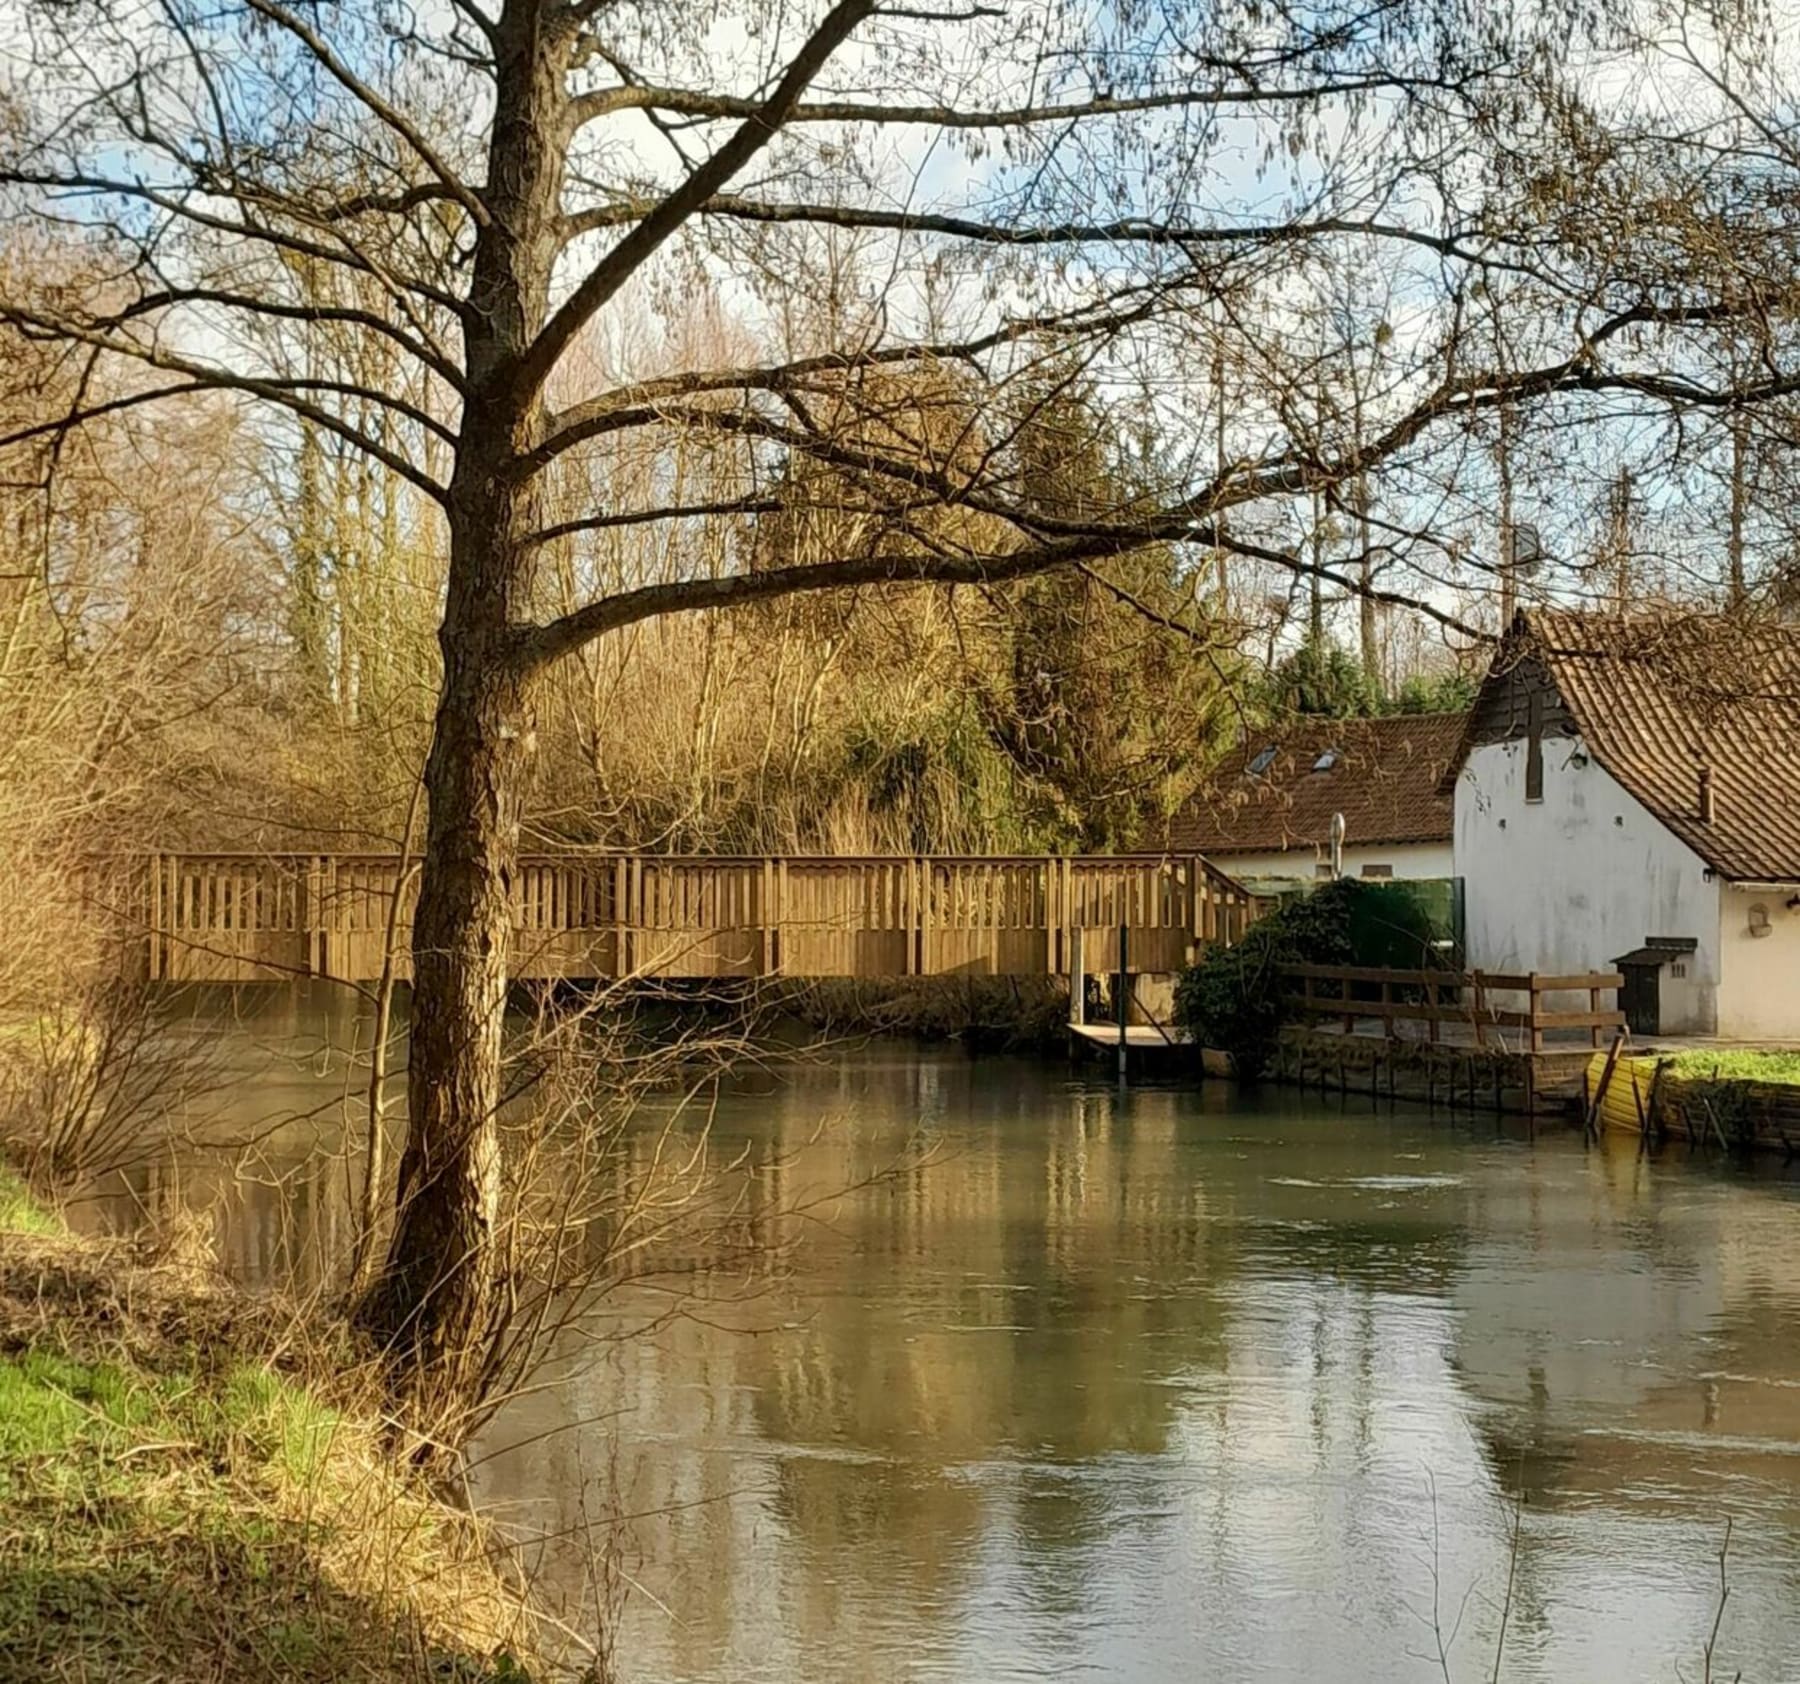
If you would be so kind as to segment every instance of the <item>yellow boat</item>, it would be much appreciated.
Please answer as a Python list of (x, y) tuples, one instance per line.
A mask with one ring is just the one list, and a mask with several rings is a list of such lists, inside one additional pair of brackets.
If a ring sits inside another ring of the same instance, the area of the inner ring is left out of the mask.
[(1650, 1114), (1651, 1095), (1658, 1058), (1654, 1055), (1622, 1054), (1615, 1062), (1610, 1081), (1605, 1078), (1610, 1053), (1597, 1051), (1589, 1062), (1584, 1090), (1584, 1103), (1606, 1082), (1596, 1121), (1600, 1128), (1641, 1133)]
[(1653, 1053), (1621, 1054), (1608, 1080), (1605, 1074), (1609, 1052), (1595, 1053), (1587, 1066), (1584, 1099), (1600, 1091), (1597, 1125), (1601, 1128), (1643, 1134), (1647, 1118), (1653, 1120), (1655, 1135), (1689, 1139), (1709, 1144), (1776, 1148), (1791, 1156), (1800, 1151), (1800, 1085), (1728, 1077), (1715, 1081), (1691, 1074), (1678, 1077), (1666, 1069), (1659, 1084), (1655, 1071), (1670, 1055)]

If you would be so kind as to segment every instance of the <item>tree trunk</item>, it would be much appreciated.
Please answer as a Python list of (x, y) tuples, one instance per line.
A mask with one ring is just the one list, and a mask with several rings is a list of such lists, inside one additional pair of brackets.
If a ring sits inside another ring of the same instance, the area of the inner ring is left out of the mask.
[(384, 1343), (396, 1392), (419, 1427), (455, 1430), (455, 1412), (475, 1400), (499, 1310), (501, 1162), (498, 1122), (512, 888), (524, 791), (534, 746), (533, 673), (514, 629), (530, 617), (536, 554), (520, 540), (534, 525), (521, 457), (542, 424), (542, 396), (517, 381), (518, 366), (545, 316), (558, 242), (564, 150), (566, 11), (531, 0), (514, 0), (500, 11), (495, 37), (496, 111), (487, 164), (487, 218), (476, 235), (464, 332), (467, 377), (447, 506), (451, 556), (440, 640), (444, 671), (425, 776), (428, 823), (414, 927), (407, 1140), (400, 1166), (395, 1221), (385, 1267), (360, 1307), (359, 1318)]
[(522, 571), (493, 533), (510, 529), (505, 510), (491, 509), (452, 526), (452, 581), (443, 634), (445, 673), (425, 775), (429, 817), (414, 927), (407, 1140), (400, 1167), (395, 1223), (385, 1267), (362, 1305), (361, 1320), (382, 1342), (394, 1366), (397, 1387), (425, 1424), (472, 1397), (494, 1322), (501, 1177), (498, 1113), (513, 879), (527, 761), (532, 747), (531, 680), (512, 647), (505, 610), (512, 592), (495, 586)]

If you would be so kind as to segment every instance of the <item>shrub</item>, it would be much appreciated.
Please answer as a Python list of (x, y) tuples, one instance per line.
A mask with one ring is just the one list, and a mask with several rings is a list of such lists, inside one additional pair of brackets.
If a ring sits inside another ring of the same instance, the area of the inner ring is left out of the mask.
[(1439, 963), (1442, 928), (1432, 912), (1429, 896), (1407, 883), (1370, 884), (1340, 879), (1289, 902), (1255, 924), (1234, 948), (1213, 947), (1178, 980), (1175, 1015), (1199, 1045), (1229, 1052), (1241, 1077), (1254, 1080), (1266, 1068), (1289, 1012), (1280, 974), (1282, 966), (1301, 963), (1425, 968)]
[(1239, 1075), (1253, 1081), (1267, 1065), (1287, 1014), (1280, 974), (1281, 966), (1298, 963), (1349, 963), (1351, 959), (1351, 904), (1357, 885), (1342, 880), (1283, 904), (1278, 910), (1255, 923), (1235, 947), (1212, 947), (1177, 981), (1176, 1016), (1198, 1045), (1231, 1053)]

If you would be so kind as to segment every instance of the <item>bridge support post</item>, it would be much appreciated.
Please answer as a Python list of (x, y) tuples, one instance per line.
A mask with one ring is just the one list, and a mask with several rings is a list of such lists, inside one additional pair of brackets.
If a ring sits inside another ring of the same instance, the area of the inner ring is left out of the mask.
[(1128, 924), (1121, 922), (1118, 933), (1118, 966), (1116, 996), (1117, 1044), (1117, 1076), (1121, 1086), (1126, 1085), (1128, 1077), (1128, 1021), (1129, 1017)]
[(1085, 1021), (1085, 991), (1084, 932), (1078, 923), (1068, 931), (1069, 953), (1069, 1022), (1072, 1028), (1079, 1029)]

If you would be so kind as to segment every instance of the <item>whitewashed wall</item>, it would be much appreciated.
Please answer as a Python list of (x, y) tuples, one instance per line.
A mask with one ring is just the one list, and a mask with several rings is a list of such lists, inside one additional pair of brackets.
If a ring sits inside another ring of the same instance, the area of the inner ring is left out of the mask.
[(1583, 746), (1576, 739), (1547, 739), (1544, 743), (1544, 800), (1524, 801), (1527, 743), (1521, 740), (1475, 748), (1458, 780), (1455, 797), (1455, 868), (1464, 879), (1469, 963), (1480, 969), (1555, 973), (1601, 969), (1651, 936), (1694, 937), (1699, 950), (1687, 960), (1685, 982), (1663, 975), (1661, 1028), (1668, 1033), (1710, 1033), (1716, 1021), (1720, 975), (1720, 886), (1706, 880), (1704, 861), (1675, 837), (1595, 761), (1571, 763)]
[[(1344, 875), (1359, 879), (1365, 864), (1390, 865), (1394, 879), (1446, 878), (1453, 875), (1453, 845), (1449, 841), (1426, 844), (1374, 844), (1347, 846), (1344, 851)], [(1209, 856), (1220, 869), (1236, 879), (1292, 879), (1308, 882), (1316, 877), (1316, 866), (1327, 859), (1326, 850), (1306, 847), (1250, 853), (1214, 854)]]
[[(1721, 983), (1718, 996), (1718, 1032), (1725, 1036), (1762, 1039), (1785, 1038), (1800, 1044), (1800, 911), (1789, 911), (1785, 903), (1796, 894), (1793, 889), (1750, 890), (1728, 884), (1721, 893), (1720, 920)], [(1770, 934), (1759, 938), (1750, 935), (1750, 908), (1760, 904), (1768, 914)]]

